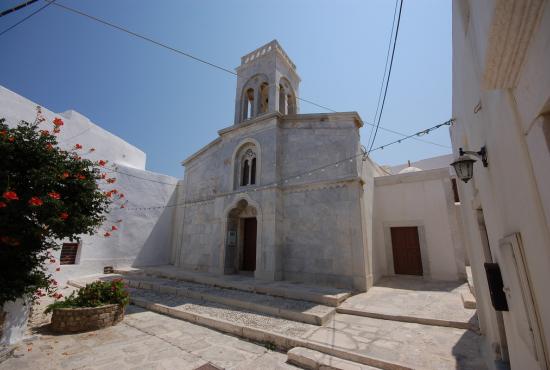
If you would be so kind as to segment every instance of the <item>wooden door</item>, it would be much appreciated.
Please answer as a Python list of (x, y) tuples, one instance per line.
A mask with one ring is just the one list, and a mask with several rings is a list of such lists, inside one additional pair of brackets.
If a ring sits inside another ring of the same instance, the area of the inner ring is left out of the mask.
[(393, 252), (394, 268), (395, 274), (416, 275), (423, 275), (422, 261), (419, 242), (418, 231), (418, 227), (392, 227), (391, 232), (392, 248)]
[(257, 226), (257, 222), (256, 218), (244, 218), (244, 229), (243, 252), (243, 262), (242, 271), (255, 271), (256, 267), (256, 246)]

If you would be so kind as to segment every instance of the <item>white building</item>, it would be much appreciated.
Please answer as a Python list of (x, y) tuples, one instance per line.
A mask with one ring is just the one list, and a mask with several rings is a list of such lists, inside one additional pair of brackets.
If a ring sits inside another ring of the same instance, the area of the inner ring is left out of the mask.
[[(454, 154), (458, 157), (460, 148), (476, 152), (485, 146), (488, 156), (488, 166), (484, 167), (480, 159), (474, 164), (473, 178), (467, 183), (460, 182), (459, 187), (466, 244), (473, 275), (481, 330), (485, 340), (485, 352), (490, 368), (508, 364), (514, 369), (550, 369), (550, 199), (550, 4), (546, 1), (495, 0), (479, 1), (453, 0), (453, 116), (457, 120), (451, 131)], [(490, 284), (485, 269), (485, 263), (497, 273), (490, 275)], [(490, 286), (494, 295), (497, 311), (491, 301)], [(497, 267), (502, 279), (499, 285)]]

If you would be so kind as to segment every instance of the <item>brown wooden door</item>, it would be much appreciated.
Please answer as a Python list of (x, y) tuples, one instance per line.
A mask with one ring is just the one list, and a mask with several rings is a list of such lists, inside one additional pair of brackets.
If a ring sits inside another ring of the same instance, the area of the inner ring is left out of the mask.
[(394, 265), (394, 270), (396, 274), (416, 275), (423, 275), (422, 261), (419, 243), (418, 231), (418, 227), (391, 227), (391, 235), (393, 255)]
[(243, 264), (242, 271), (255, 271), (256, 267), (256, 246), (257, 226), (257, 222), (256, 218), (244, 218), (244, 230), (243, 253)]

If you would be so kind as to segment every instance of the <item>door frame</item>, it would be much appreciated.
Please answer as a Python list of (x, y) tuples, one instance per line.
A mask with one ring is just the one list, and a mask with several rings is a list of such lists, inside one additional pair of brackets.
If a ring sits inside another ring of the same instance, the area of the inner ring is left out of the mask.
[[(426, 241), (425, 229), (423, 221), (417, 220), (412, 220), (410, 221), (399, 221), (383, 222), (384, 240), (386, 259), (386, 270), (389, 275), (395, 275), (392, 243), (391, 232), (391, 227), (417, 227), (419, 240), (421, 259), (422, 263), (423, 275), (416, 277), (431, 278), (431, 271), (429, 263), (427, 242)], [(398, 275), (401, 276), (409, 276), (407, 275)]]
[[(256, 254), (256, 269), (254, 273), (254, 278), (263, 278), (269, 280), (275, 280), (274, 278), (266, 277), (264, 262), (262, 258), (264, 251), (264, 247), (262, 243), (263, 219), (262, 214), (262, 210), (259, 203), (255, 201), (247, 193), (239, 193), (233, 200), (228, 203), (223, 212), (222, 227), (223, 233), (219, 251), (217, 272), (220, 274), (233, 274), (237, 272), (237, 266), (235, 266), (235, 271), (229, 271), (225, 266), (227, 248), (229, 248), (228, 243), (228, 217), (230, 212), (235, 208), (241, 200), (245, 200), (250, 206), (256, 210), (256, 215), (254, 216), (257, 221)], [(237, 249), (239, 243), (241, 243), (239, 236), (241, 233), (237, 232)], [(240, 225), (237, 231), (241, 231)], [(237, 250), (237, 259), (239, 258)]]

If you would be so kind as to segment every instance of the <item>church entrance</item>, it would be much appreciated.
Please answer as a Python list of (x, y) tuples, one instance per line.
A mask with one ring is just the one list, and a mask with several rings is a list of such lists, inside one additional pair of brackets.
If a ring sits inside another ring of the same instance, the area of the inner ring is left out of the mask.
[(256, 270), (258, 230), (257, 211), (255, 207), (251, 205), (243, 198), (227, 213), (227, 232), (225, 248), (224, 269), (225, 274), (241, 273), (253, 276)]
[(255, 271), (256, 267), (256, 248), (257, 226), (257, 222), (256, 218), (244, 218), (243, 243), (243, 255), (241, 271)]

